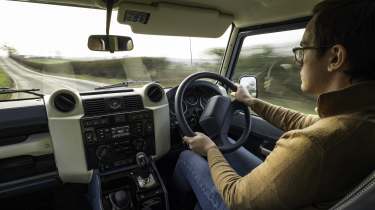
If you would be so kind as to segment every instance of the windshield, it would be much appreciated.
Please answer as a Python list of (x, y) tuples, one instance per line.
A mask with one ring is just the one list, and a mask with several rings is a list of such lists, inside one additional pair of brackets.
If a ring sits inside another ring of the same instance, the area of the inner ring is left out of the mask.
[[(96, 87), (128, 80), (129, 87), (138, 87), (152, 81), (157, 81), (165, 87), (172, 87), (178, 85), (186, 76), (196, 72), (205, 71), (218, 72), (230, 33), (230, 27), (220, 38), (199, 38), (162, 36), (133, 34), (129, 26), (116, 23), (117, 12), (113, 11), (110, 34), (129, 36), (134, 40), (134, 50), (125, 52), (118, 52), (114, 53), (90, 51), (87, 46), (88, 36), (95, 34), (105, 34), (106, 11), (101, 10), (19, 2), (15, 2), (0, 0), (0, 24), (1, 28), (0, 39), (0, 87), (9, 87), (19, 89), (39, 88), (41, 93), (48, 94), (57, 89), (64, 88), (72, 88), (82, 91), (92, 90)], [(26, 97), (27, 95), (18, 93), (8, 96), (0, 96), (0, 99)]]

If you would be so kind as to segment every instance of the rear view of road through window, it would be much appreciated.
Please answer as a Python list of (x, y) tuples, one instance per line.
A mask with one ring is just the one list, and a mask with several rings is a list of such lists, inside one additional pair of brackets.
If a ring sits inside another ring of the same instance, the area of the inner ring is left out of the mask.
[[(142, 35), (132, 33), (129, 26), (118, 24), (116, 18), (112, 18), (111, 29), (110, 33), (116, 35), (130, 36), (134, 42), (134, 49), (131, 51), (110, 53), (90, 51), (87, 46), (87, 38), (93, 34), (105, 34), (105, 26), (106, 14), (105, 10), (101, 10), (81, 8), (73, 8), (61, 6), (5, 1), (0, 0), (0, 25), (1, 29), (0, 38), (0, 89), (40, 89), (39, 93), (48, 94), (59, 88), (71, 88), (81, 91), (88, 91), (100, 86), (126, 81), (129, 87), (138, 87), (153, 81), (157, 81), (165, 87), (172, 87), (178, 85), (186, 76), (199, 71), (207, 71), (218, 72), (224, 51), (229, 38), (230, 27), (221, 38), (199, 38), (164, 36)], [(0, 100), (6, 100), (33, 97), (33, 95), (22, 93), (0, 94)], [(117, 17), (117, 12), (113, 12), (113, 17)], [(28, 18), (20, 18), (20, 14)]]

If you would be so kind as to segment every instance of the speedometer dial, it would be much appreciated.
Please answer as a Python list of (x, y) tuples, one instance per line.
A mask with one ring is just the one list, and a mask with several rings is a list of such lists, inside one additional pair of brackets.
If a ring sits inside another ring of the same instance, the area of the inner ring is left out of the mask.
[[(174, 105), (175, 107), (174, 103), (171, 103), (169, 109), (170, 107), (170, 113), (174, 115), (175, 115), (175, 109)], [(186, 102), (183, 102), (182, 105), (182, 110), (184, 114), (187, 112), (187, 106)]]
[(191, 96), (187, 96), (185, 100), (187, 101), (185, 102), (189, 105), (193, 105), (191, 106), (197, 105), (199, 101), (198, 97), (194, 95), (189, 95)]
[(183, 108), (183, 113), (185, 114), (187, 111), (187, 105), (184, 100), (182, 104)]

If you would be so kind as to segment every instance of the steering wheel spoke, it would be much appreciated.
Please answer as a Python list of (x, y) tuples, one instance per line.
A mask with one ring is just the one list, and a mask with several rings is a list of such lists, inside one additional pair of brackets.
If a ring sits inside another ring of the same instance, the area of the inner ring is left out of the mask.
[(234, 145), (227, 140), (229, 139), (227, 135), (223, 134), (220, 135), (219, 135), (215, 138), (213, 140), (215, 143), (219, 148), (224, 147), (228, 147)]

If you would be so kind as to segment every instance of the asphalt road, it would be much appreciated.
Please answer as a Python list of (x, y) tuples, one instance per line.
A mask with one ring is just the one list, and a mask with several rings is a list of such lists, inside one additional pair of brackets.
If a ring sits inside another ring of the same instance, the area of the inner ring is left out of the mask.
[[(75, 89), (79, 91), (83, 91), (92, 90), (96, 87), (105, 85), (107, 84), (102, 83), (84, 80), (64, 77), (60, 76), (55, 76), (39, 73), (32, 70), (24, 66), (9, 58), (0, 58), (0, 66), (3, 70), (7, 72), (9, 76), (13, 79), (15, 85), (14, 89), (28, 89), (33, 88), (40, 89), (42, 94), (50, 94), (57, 89), (66, 88), (71, 89)], [(29, 94), (23, 93), (12, 94), (12, 98), (19, 98), (32, 97), (34, 96)]]

